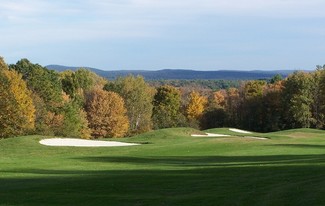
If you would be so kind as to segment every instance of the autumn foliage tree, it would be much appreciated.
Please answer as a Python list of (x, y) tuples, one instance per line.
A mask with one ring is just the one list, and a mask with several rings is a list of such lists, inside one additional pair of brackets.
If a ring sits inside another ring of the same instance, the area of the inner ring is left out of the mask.
[(35, 108), (31, 96), (31, 92), (27, 88), (26, 83), (22, 79), (21, 75), (14, 71), (10, 71), (6, 65), (2, 58), (0, 58), (0, 66), (1, 64), (0, 73), (0, 105), (0, 137), (3, 137), (24, 134), (34, 130), (35, 112)]
[(47, 124), (52, 122), (49, 117), (55, 116), (55, 119), (60, 119), (60, 109), (63, 105), (62, 92), (62, 85), (58, 73), (52, 70), (47, 69), (38, 64), (34, 64), (26, 59), (22, 59), (15, 64), (9, 65), (10, 70), (16, 71), (20, 74), (27, 84), (28, 89), (32, 92), (31, 96), (35, 105), (36, 109), (36, 120), (35, 122), (36, 132), (40, 134), (55, 135), (56, 126), (56, 124)]
[(211, 105), (212, 103), (212, 106), (220, 108), (225, 108), (227, 104), (226, 105), (227, 91), (225, 90), (221, 90), (214, 92), (212, 95), (210, 102)]
[(239, 91), (237, 88), (230, 88), (227, 90), (226, 101), (226, 106), (225, 110), (227, 114), (228, 118), (228, 120), (227, 120), (229, 124), (227, 125), (231, 126), (229, 125), (236, 127), (239, 125), (239, 112), (240, 103), (241, 99)]
[(240, 104), (240, 111), (238, 111), (239, 116), (240, 126), (241, 126), (250, 130), (255, 130), (260, 131), (262, 127), (264, 119), (263, 116), (263, 94), (266, 83), (267, 82), (259, 80), (255, 80), (253, 81), (248, 81), (241, 89), (241, 94), (242, 96)]
[(227, 125), (227, 120), (228, 116), (226, 111), (227, 103), (227, 91), (222, 89), (223, 90), (216, 91), (210, 94), (208, 101), (207, 106), (203, 113), (199, 123), (200, 123), (200, 128), (203, 129), (215, 128), (219, 127), (223, 127)]
[(124, 106), (124, 102), (122, 98), (118, 94), (114, 92), (110, 92), (98, 89), (96, 89), (87, 94), (86, 107), (87, 117), (89, 122), (89, 126), (92, 132), (92, 136), (97, 138), (102, 137), (123, 137), (127, 133), (129, 125), (128, 118), (126, 114), (126, 110)]
[(186, 114), (188, 119), (191, 120), (198, 120), (202, 115), (208, 102), (206, 97), (202, 96), (197, 92), (196, 91), (192, 91), (189, 96), (189, 102), (186, 108)]
[(83, 68), (81, 68), (75, 71), (67, 70), (60, 73), (60, 77), (63, 91), (67, 94), (72, 101), (80, 105), (80, 107), (83, 107), (85, 102), (85, 93), (86, 93), (94, 88), (103, 88), (103, 84), (107, 83), (107, 80), (88, 70)]
[[(85, 71), (76, 72), (71, 82), (78, 86), (71, 85), (69, 88), (66, 84), (64, 86), (60, 75), (56, 71), (50, 70), (38, 64), (32, 64), (28, 59), (23, 59), (10, 66), (11, 72), (18, 71), (27, 83), (28, 88), (32, 93), (29, 94), (33, 100), (36, 110), (35, 114), (36, 118), (35, 125), (37, 134), (64, 136), (75, 137), (90, 138), (90, 134), (87, 119), (83, 108), (84, 104), (83, 100), (81, 101), (76, 101), (76, 95), (79, 90), (79, 88), (89, 88), (91, 84), (94, 84), (92, 80), (93, 76)], [(68, 88), (72, 90), (65, 90), (66, 94), (63, 90)], [(63, 82), (67, 83), (68, 81)]]
[(295, 128), (307, 127), (325, 129), (325, 66), (318, 66), (314, 72), (296, 72), (283, 79), (281, 75), (277, 75), (269, 80), (258, 80), (237, 82), (235, 89), (223, 86), (224, 90), (215, 91), (210, 88), (195, 85), (200, 81), (195, 81), (190, 86), (182, 81), (176, 80), (163, 82), (178, 86), (159, 86), (155, 89), (149, 86), (142, 76), (127, 76), (110, 82), (94, 73), (85, 69), (79, 69), (75, 71), (66, 71), (59, 73), (24, 59), (8, 66), (0, 57), (0, 137), (4, 137), (27, 134), (31, 132), (38, 134), (90, 138), (91, 133), (94, 137), (120, 137), (139, 133), (154, 129), (184, 126), (198, 127), (198, 119), (201, 130), (216, 127), (236, 127), (255, 131), (264, 132)]
[(135, 134), (143, 132), (148, 131), (152, 128), (152, 118), (151, 120), (153, 107), (152, 100), (153, 102), (154, 89), (149, 86), (141, 76), (136, 77), (131, 75), (126, 77), (116, 79), (116, 80), (105, 85), (105, 90), (115, 92), (119, 94), (124, 100), (130, 125), (129, 130), (129, 134)]
[(274, 82), (265, 86), (262, 105), (263, 103), (263, 123), (261, 131), (266, 132), (273, 131), (277, 131), (283, 129), (285, 125), (284, 126), (283, 117), (284, 111), (282, 97), (283, 99), (283, 85), (284, 81), (280, 80), (276, 81), (274, 81)]

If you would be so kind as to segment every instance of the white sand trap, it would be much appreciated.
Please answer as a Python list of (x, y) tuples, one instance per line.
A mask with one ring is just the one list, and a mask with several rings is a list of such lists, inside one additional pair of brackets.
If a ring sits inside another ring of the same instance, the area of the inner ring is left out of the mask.
[(127, 143), (112, 141), (108, 141), (88, 140), (80, 139), (66, 138), (53, 138), (49, 139), (44, 139), (38, 142), (40, 143), (40, 144), (48, 146), (64, 146), (83, 147), (109, 147), (128, 146), (133, 146), (138, 145), (140, 144), (131, 143)]
[(230, 128), (229, 130), (234, 132), (247, 134), (251, 134), (252, 132), (242, 130), (238, 129)]
[(231, 135), (218, 134), (210, 133), (208, 133), (204, 134), (206, 135), (193, 134), (190, 136), (197, 137), (226, 137)]
[(258, 137), (246, 136), (243, 138), (248, 138), (262, 140), (268, 140), (268, 138)]

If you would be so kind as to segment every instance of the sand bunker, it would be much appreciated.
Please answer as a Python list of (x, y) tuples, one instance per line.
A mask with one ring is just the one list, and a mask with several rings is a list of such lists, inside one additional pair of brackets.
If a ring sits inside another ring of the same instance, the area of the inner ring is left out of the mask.
[(52, 138), (50, 139), (44, 139), (39, 142), (40, 144), (48, 146), (64, 146), (83, 147), (112, 147), (129, 146), (133, 146), (138, 145), (140, 144), (131, 143), (127, 143), (112, 141), (108, 141), (88, 140), (81, 139), (65, 138)]
[(229, 130), (234, 132), (247, 134), (251, 134), (252, 132), (242, 130), (238, 129), (230, 128)]
[(211, 133), (207, 133), (203, 135), (199, 134), (193, 134), (190, 136), (197, 137), (226, 137), (231, 135), (217, 134)]
[(268, 140), (268, 138), (258, 137), (249, 136), (245, 136), (244, 138), (248, 138), (262, 140)]
[[(190, 136), (195, 137), (228, 137), (233, 135), (218, 134), (210, 133), (206, 133), (204, 134), (193, 134)], [(233, 128), (230, 128), (229, 130), (234, 132), (248, 134), (252, 134), (252, 132), (242, 130)], [(263, 140), (268, 140), (268, 138), (260, 137), (249, 136), (245, 136), (243, 137), (239, 137), (242, 138), (252, 139)]]

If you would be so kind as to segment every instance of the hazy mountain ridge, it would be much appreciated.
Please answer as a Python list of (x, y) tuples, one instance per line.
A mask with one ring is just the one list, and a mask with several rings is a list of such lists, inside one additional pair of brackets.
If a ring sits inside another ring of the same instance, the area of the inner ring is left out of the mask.
[(149, 70), (118, 70), (106, 71), (94, 68), (88, 67), (71, 67), (59, 65), (49, 65), (45, 67), (52, 70), (60, 71), (71, 70), (75, 71), (80, 68), (85, 68), (90, 70), (94, 72), (99, 75), (109, 79), (114, 79), (118, 77), (126, 76), (131, 74), (134, 75), (139, 75), (143, 76), (147, 80), (156, 80), (179, 79), (185, 80), (204, 79), (209, 80), (213, 79), (236, 80), (242, 80), (265, 79), (271, 79), (274, 75), (279, 74), (285, 77), (294, 72), (294, 70), (279, 70), (269, 71), (255, 70), (249, 71), (227, 70), (203, 71), (180, 69), (167, 69), (151, 71)]

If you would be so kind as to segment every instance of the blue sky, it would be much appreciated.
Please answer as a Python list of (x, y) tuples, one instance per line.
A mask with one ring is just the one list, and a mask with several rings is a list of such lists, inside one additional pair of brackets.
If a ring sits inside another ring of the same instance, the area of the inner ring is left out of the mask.
[(72, 66), (88, 66), (106, 70), (137, 69), (156, 70), (160, 69), (231, 70), (245, 70), (314, 69), (316, 65), (325, 64), (325, 0), (319, 0), (68, 0), (2, 0), (0, 6), (0, 55), (4, 57), (7, 63), (14, 63), (23, 58), (27, 58), (34, 63), (38, 63), (42, 65), (57, 64)]

